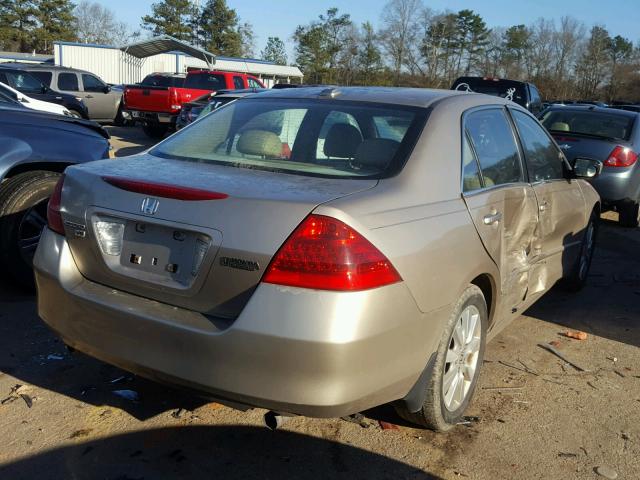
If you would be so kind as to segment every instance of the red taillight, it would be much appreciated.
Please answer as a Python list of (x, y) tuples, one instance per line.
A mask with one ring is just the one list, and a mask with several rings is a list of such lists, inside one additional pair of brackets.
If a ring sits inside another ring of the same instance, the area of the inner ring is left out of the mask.
[(56, 185), (53, 193), (48, 202), (47, 217), (48, 228), (53, 231), (61, 235), (65, 235), (64, 226), (61, 214), (61, 198), (64, 180), (65, 177), (63, 173)]
[(305, 288), (328, 290), (351, 291), (370, 289), (398, 282), (402, 279), (389, 260), (365, 238), (352, 228), (335, 218), (319, 215), (309, 215), (295, 230), (273, 258), (263, 278), (263, 282)]
[(188, 201), (218, 200), (228, 198), (227, 194), (218, 192), (193, 188), (160, 183), (155, 183), (144, 181), (133, 180), (116, 177), (102, 177), (102, 180), (120, 189), (137, 193), (166, 198)]
[(627, 167), (632, 165), (636, 162), (638, 158), (638, 154), (629, 148), (621, 146), (617, 146), (611, 153), (608, 158), (604, 163), (605, 166), (614, 167)]

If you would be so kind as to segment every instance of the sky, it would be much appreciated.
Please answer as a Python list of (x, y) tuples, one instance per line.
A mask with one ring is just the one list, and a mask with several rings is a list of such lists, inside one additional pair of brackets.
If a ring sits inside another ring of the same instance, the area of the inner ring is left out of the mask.
[[(425, 5), (436, 11), (451, 10), (472, 9), (481, 15), (489, 27), (529, 24), (538, 17), (558, 19), (563, 16), (570, 15), (590, 26), (594, 24), (603, 24), (613, 36), (621, 35), (630, 39), (636, 44), (640, 41), (640, 0), (431, 0), (424, 0)], [(256, 39), (256, 56), (262, 50), (269, 36), (276, 36), (285, 41), (290, 57), (293, 51), (293, 42), (291, 38), (296, 26), (308, 23), (329, 8), (336, 7), (343, 13), (349, 13), (354, 22), (359, 23), (370, 20), (376, 27), (379, 23), (380, 15), (387, 0), (305, 0), (227, 0), (228, 6), (235, 9), (243, 22), (252, 23)], [(119, 20), (126, 22), (134, 29), (139, 29), (141, 16), (150, 13), (153, 0), (95, 0), (115, 12)], [(207, 0), (200, 0), (203, 4)]]

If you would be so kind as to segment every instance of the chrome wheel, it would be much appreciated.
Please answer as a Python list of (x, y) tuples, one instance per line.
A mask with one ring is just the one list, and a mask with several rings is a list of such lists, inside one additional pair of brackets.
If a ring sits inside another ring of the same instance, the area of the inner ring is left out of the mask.
[(478, 363), (481, 344), (482, 329), (480, 312), (476, 306), (468, 305), (462, 312), (455, 325), (451, 336), (446, 354), (442, 385), (442, 399), (447, 410), (453, 412), (460, 408), (468, 394), (478, 369)]
[(585, 233), (585, 237), (583, 241), (583, 245), (581, 253), (579, 268), (579, 279), (584, 280), (587, 275), (593, 253), (594, 247), (594, 242), (595, 232), (594, 223), (590, 222)]

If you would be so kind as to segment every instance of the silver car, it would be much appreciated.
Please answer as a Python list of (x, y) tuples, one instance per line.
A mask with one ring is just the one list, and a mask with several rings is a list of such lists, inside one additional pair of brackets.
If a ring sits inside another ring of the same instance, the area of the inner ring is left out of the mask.
[(69, 167), (49, 206), (49, 226), (42, 238), (35, 259), (39, 314), (73, 348), (151, 379), (189, 387), (224, 402), (293, 414), (323, 417), (341, 416), (393, 401), (403, 417), (440, 431), (457, 424), (474, 394), (486, 342), (563, 278), (572, 289), (584, 284), (593, 251), (600, 201), (592, 186), (577, 178), (598, 175), (598, 163), (580, 158), (571, 169), (552, 138), (528, 111), (501, 98), (443, 90), (364, 88), (303, 88), (267, 92), (232, 102), (157, 145), (144, 155)]

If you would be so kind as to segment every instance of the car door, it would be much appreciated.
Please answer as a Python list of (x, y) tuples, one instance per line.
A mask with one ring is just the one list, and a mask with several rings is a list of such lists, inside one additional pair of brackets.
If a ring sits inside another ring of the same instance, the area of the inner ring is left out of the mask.
[(525, 173), (512, 125), (503, 107), (491, 107), (471, 110), (463, 116), (463, 149), (462, 186), (463, 196), (477, 231), (487, 251), (499, 269), (501, 277), (499, 282), (501, 297), (499, 304), (501, 310), (496, 317), (505, 321), (510, 317), (504, 313), (513, 313), (520, 310), (522, 305), (529, 297), (532, 266), (537, 262), (533, 248), (538, 226), (537, 204), (534, 190), (525, 180)]
[(89, 110), (89, 115), (91, 119), (111, 120), (116, 117), (119, 95), (112, 91), (104, 82), (94, 75), (83, 73), (81, 74), (82, 86), (82, 90), (80, 94)]
[(585, 212), (585, 201), (577, 180), (565, 179), (563, 166), (564, 156), (550, 136), (537, 120), (527, 113), (513, 109), (509, 109), (517, 128), (530, 180), (537, 198), (539, 212), (540, 234), (538, 249), (544, 264), (544, 270), (549, 282), (554, 282), (563, 276), (572, 267), (579, 252), (580, 243), (587, 220)]

